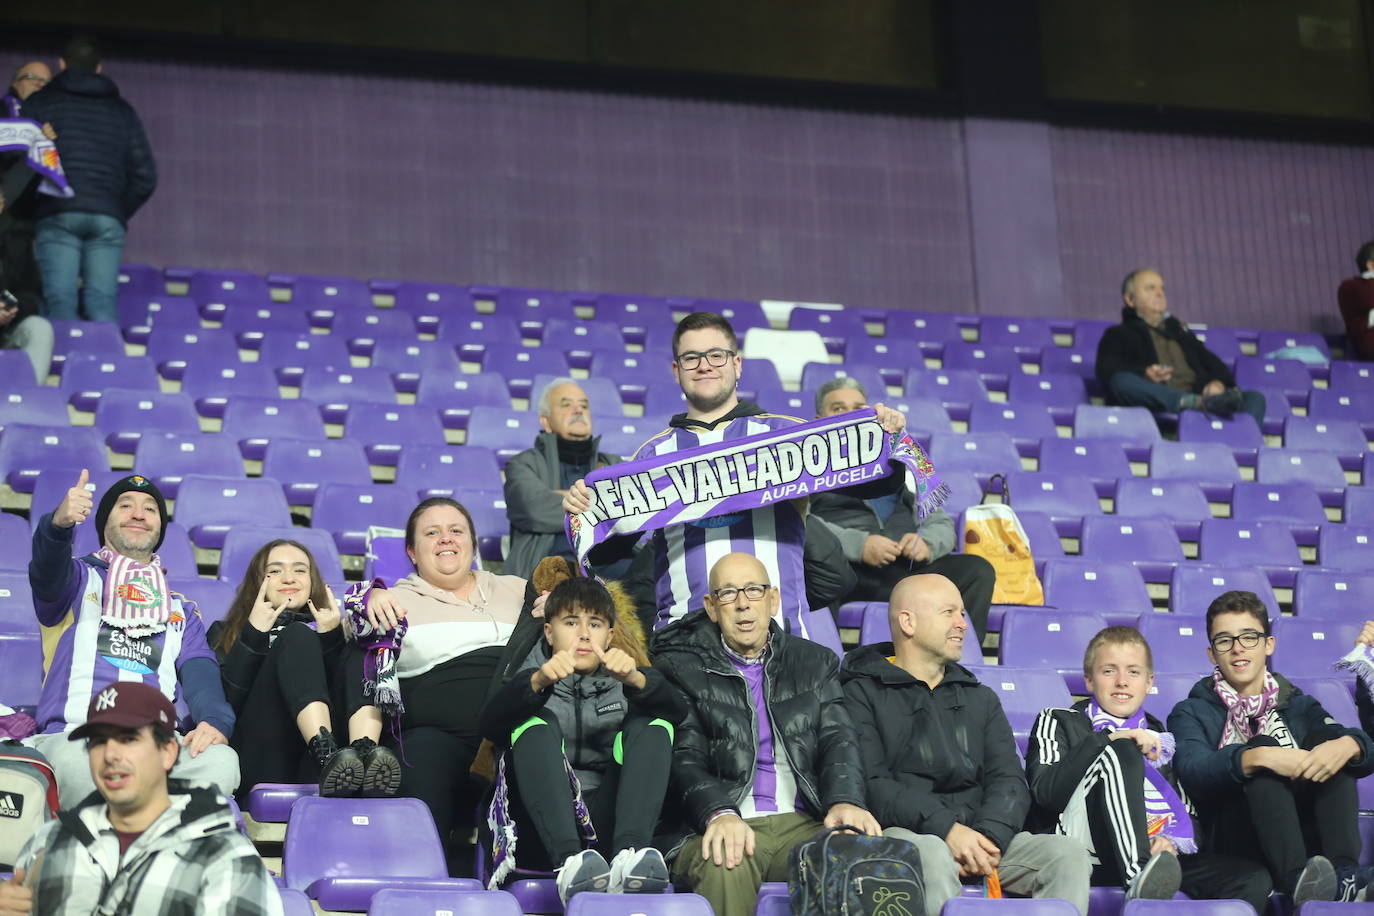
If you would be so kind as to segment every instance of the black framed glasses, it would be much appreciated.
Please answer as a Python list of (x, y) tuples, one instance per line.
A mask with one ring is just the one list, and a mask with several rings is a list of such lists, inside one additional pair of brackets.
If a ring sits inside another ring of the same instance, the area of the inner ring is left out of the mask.
[(738, 352), (730, 349), (714, 348), (705, 352), (688, 351), (681, 354), (676, 358), (679, 367), (685, 370), (692, 370), (697, 369), (704, 358), (710, 367), (722, 367)]
[(727, 604), (735, 602), (741, 591), (749, 601), (759, 601), (767, 594), (770, 586), (751, 584), (742, 588), (728, 587), (721, 588), (711, 592), (717, 604)]
[(1254, 631), (1247, 630), (1234, 637), (1228, 634), (1219, 635), (1210, 641), (1215, 652), (1222, 653), (1230, 651), (1234, 644), (1238, 641), (1242, 648), (1249, 649), (1256, 647), (1265, 638), (1264, 634)]

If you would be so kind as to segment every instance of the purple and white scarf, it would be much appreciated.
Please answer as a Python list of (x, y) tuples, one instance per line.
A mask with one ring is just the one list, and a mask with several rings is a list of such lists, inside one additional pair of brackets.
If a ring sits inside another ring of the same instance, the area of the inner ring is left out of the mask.
[(1360, 643), (1355, 645), (1349, 653), (1333, 664), (1335, 670), (1351, 670), (1361, 682), (1365, 684), (1366, 688), (1374, 692), (1374, 647)]
[(939, 507), (951, 494), (926, 454), (905, 430), (889, 435), (877, 422), (874, 409), (865, 409), (683, 451), (595, 469), (585, 480), (592, 493), (592, 505), (586, 512), (566, 517), (568, 540), (587, 575), (593, 575), (586, 558), (593, 547), (612, 536), (642, 533), (674, 525), (753, 510), (781, 500), (789, 500), (886, 477), (899, 468), (910, 470), (918, 515), (924, 517)]
[[(492, 872), (488, 884), (488, 890), (497, 890), (516, 868), (515, 853), (518, 838), (516, 824), (510, 810), (508, 765), (509, 751), (500, 755), (497, 767), (494, 796), (488, 810), (488, 824), (492, 832)], [(586, 849), (597, 843), (597, 835), (581, 792), (580, 781), (567, 758), (564, 754), (562, 760), (572, 793), (575, 819)]]
[(1277, 713), (1277, 701), (1279, 686), (1273, 674), (1266, 671), (1261, 692), (1251, 696), (1241, 696), (1224, 678), (1218, 665), (1214, 670), (1213, 678), (1215, 691), (1227, 710), (1227, 717), (1218, 748), (1226, 747), (1231, 744), (1243, 744), (1259, 734), (1271, 736), (1284, 747), (1296, 747), (1295, 743), (1286, 725)]
[(1180, 853), (1189, 854), (1198, 852), (1191, 817), (1184, 802), (1161, 770), (1171, 761), (1176, 747), (1173, 735), (1168, 732), (1155, 732), (1148, 727), (1143, 709), (1127, 719), (1119, 719), (1102, 710), (1094, 700), (1090, 700), (1085, 710), (1095, 732), (1141, 729), (1159, 737), (1160, 752), (1157, 760), (1146, 758), (1144, 794), (1147, 828), (1149, 836), (1161, 835), (1169, 839)]
[(371, 698), (373, 704), (384, 712), (393, 714), (393, 726), (397, 716), (404, 711), (396, 664), (409, 624), (406, 618), (400, 619), (394, 628), (386, 630), (375, 629), (367, 613), (367, 597), (372, 588), (386, 588), (384, 582), (378, 578), (363, 588), (348, 592), (343, 603), (343, 614), (348, 633), (363, 652), (363, 695)]
[(159, 556), (153, 555), (149, 563), (145, 564), (120, 554), (108, 546), (104, 546), (94, 555), (109, 564), (104, 583), (101, 622), (123, 631), (132, 638), (139, 638), (163, 631), (172, 618), (170, 594), (165, 573)]
[(21, 118), (0, 118), (0, 153), (17, 151), (25, 153), (27, 166), (42, 177), (38, 192), (61, 198), (72, 198), (75, 193), (64, 173), (55, 143), (44, 134), (41, 125), (34, 121)]

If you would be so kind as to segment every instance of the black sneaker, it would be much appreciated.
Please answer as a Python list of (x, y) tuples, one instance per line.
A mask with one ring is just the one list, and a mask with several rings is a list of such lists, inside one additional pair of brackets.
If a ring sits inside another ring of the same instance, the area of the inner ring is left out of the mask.
[(1181, 867), (1177, 856), (1167, 851), (1154, 854), (1130, 883), (1126, 893), (1126, 900), (1141, 899), (1171, 899), (1179, 889), (1181, 882)]
[(1220, 394), (1210, 395), (1202, 398), (1201, 403), (1202, 409), (1206, 412), (1222, 418), (1229, 418), (1243, 407), (1243, 396), (1239, 388), (1227, 388)]
[(356, 795), (362, 786), (364, 769), (358, 755), (350, 748), (339, 748), (332, 734), (322, 726), (319, 734), (309, 740), (308, 746), (312, 757), (320, 769), (319, 793), (323, 797), (345, 797)]
[(360, 793), (367, 797), (385, 797), (394, 796), (399, 789), (401, 778), (401, 765), (399, 760), (391, 750), (377, 744), (369, 738), (364, 737), (353, 741), (349, 748), (356, 753), (363, 766), (363, 774), (361, 778)]
[(1334, 900), (1348, 902), (1365, 901), (1367, 897), (1368, 887), (1374, 880), (1374, 867), (1366, 866), (1356, 866), (1336, 868), (1336, 877), (1337, 887)]
[(1295, 884), (1292, 896), (1295, 909), (1310, 900), (1329, 901), (1335, 899), (1338, 886), (1336, 872), (1331, 862), (1325, 856), (1312, 856), (1306, 863)]

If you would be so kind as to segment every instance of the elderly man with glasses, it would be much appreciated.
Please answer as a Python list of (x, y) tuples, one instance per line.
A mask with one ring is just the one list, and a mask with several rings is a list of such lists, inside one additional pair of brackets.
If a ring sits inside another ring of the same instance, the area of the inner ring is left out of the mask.
[(712, 566), (703, 608), (658, 631), (651, 644), (652, 663), (687, 697), (689, 712), (676, 737), (665, 823), (676, 827), (655, 846), (667, 851), (674, 879), (706, 897), (718, 916), (752, 915), (761, 881), (786, 881), (789, 852), (824, 827), (848, 826), (873, 836), (881, 829), (866, 807), (863, 768), (851, 721), (842, 701), (836, 654), (818, 644), (786, 635), (773, 618), (781, 597), (761, 562), (747, 553), (731, 553)]
[(51, 70), (47, 65), (39, 61), (29, 61), (15, 71), (8, 89), (2, 98), (5, 108), (0, 113), (0, 117), (18, 118), (22, 102), (35, 92), (44, 87), (52, 78)]

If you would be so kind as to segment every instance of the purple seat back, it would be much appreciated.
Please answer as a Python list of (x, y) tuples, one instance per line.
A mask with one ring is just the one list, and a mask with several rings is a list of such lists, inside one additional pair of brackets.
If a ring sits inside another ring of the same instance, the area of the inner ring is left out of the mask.
[(1286, 524), (1266, 521), (1248, 522), (1235, 519), (1212, 518), (1203, 521), (1199, 539), (1199, 559), (1205, 563), (1219, 565), (1248, 565), (1263, 568), (1273, 586), (1291, 586), (1297, 571), (1303, 564), (1297, 545)]
[(509, 523), (503, 492), (470, 491), (464, 494), (464, 504), (471, 514), (478, 538), (481, 558), (489, 560), (503, 560), (502, 537), (508, 533)]
[(600, 437), (600, 451), (627, 458), (635, 453), (651, 436), (664, 428), (663, 420), (659, 418), (638, 418), (618, 417), (611, 419), (598, 419), (594, 417), (594, 434)]
[[(1204, 667), (1199, 673), (1183, 672), (1155, 672), (1155, 683), (1144, 704), (1145, 709), (1167, 725), (1168, 716), (1176, 704), (1186, 698), (1196, 682), (1205, 672), (1205, 668), (1208, 663), (1204, 654), (1200, 664)], [(1205, 633), (1202, 638), (1205, 644)]]
[(395, 485), (417, 493), (420, 499), (438, 495), (452, 496), (461, 500), (463, 493), (474, 490), (498, 492), (502, 489), (501, 471), (494, 450), (480, 446), (412, 445), (403, 450), (397, 463)]
[(1097, 612), (1073, 612), (1048, 608), (1023, 608), (1010, 609), (1003, 617), (999, 652), (1001, 664), (1020, 667), (1045, 667), (1057, 669), (1073, 690), (1082, 683), (1082, 649), (1096, 633), (1107, 626), (1106, 618)]
[(244, 271), (234, 270), (197, 270), (191, 275), (188, 285), (188, 295), (201, 305), (234, 302), (270, 302), (270, 290), (264, 277)]
[(184, 393), (137, 391), (120, 388), (109, 388), (103, 394), (96, 412), (94, 425), (106, 438), (106, 445), (116, 454), (132, 454), (145, 434), (169, 433), (184, 437), (198, 437), (200, 433), (199, 421), (192, 398)]
[[(504, 378), (510, 396), (518, 398), (533, 398), (538, 396), (533, 386), (535, 376), (542, 373), (558, 376), (568, 376), (571, 372), (571, 364), (563, 350), (553, 346), (529, 347), (506, 341), (486, 345), (479, 361), (484, 373), (497, 373)], [(463, 359), (472, 360), (472, 354), (465, 349)]]
[(1040, 667), (1021, 668), (998, 665), (994, 666), (965, 666), (984, 684), (996, 691), (1015, 735), (1027, 736), (1041, 710), (1047, 707), (1069, 707), (1072, 703), (1072, 698), (1063, 680), (1055, 671)]
[(1331, 665), (1351, 649), (1362, 627), (1363, 620), (1315, 620), (1292, 617), (1274, 619), (1274, 631), (1276, 646), (1271, 667), (1290, 677), (1316, 677), (1329, 676), (1332, 671)]
[[(557, 318), (568, 320), (576, 320), (575, 306), (567, 294), (548, 290), (510, 287), (497, 289), (494, 298), (496, 315), (512, 317), (518, 321), (523, 336), (539, 339), (547, 321)], [(473, 289), (476, 296), (482, 298), (479, 290)]]
[[(0, 376), (7, 379), (8, 394), (13, 394), (30, 391), (43, 391), (34, 373), (33, 365), (25, 351), (14, 349), (0, 349)], [(45, 379), (48, 371), (44, 371)], [(0, 400), (0, 408), (4, 402)]]
[(1234, 485), (1231, 499), (1232, 518), (1242, 521), (1278, 521), (1288, 525), (1300, 545), (1309, 545), (1316, 543), (1317, 530), (1326, 523), (1326, 516), (1316, 489), (1304, 483), (1271, 484), (1254, 481), (1243, 481)]
[(232, 331), (211, 328), (189, 329), (155, 326), (148, 339), (146, 347), (146, 356), (156, 367), (159, 374), (170, 380), (180, 380), (191, 363), (211, 361), (219, 366), (231, 357), (238, 358), (239, 342)]
[(1138, 517), (1150, 516), (1169, 520), (1180, 540), (1196, 541), (1200, 531), (1201, 521), (1213, 517), (1206, 496), (1199, 484), (1185, 480), (1156, 480), (1132, 477), (1117, 482), (1115, 509), (1117, 514)]
[(224, 619), (235, 596), (239, 582), (237, 580), (232, 583), (215, 579), (196, 576), (193, 568), (187, 575), (168, 575), (168, 585), (171, 590), (180, 594), (194, 603), (207, 629), (213, 622)]
[(1101, 506), (1091, 486), (1075, 476), (1046, 472), (1013, 471), (1007, 478), (1010, 491), (1010, 505), (1019, 512), (1023, 509), (1043, 512), (1053, 520), (1061, 536), (1078, 537), (1082, 528), (1082, 520), (1086, 517), (1102, 514)]
[[(26, 570), (6, 558), (0, 561), (0, 634), (39, 635), (39, 628), (35, 615), (32, 600), (32, 593)], [(19, 517), (5, 513), (0, 515), (0, 534), (9, 544), (26, 545), (13, 552), (17, 555), (28, 556), (29, 533), (26, 526), (17, 529), (6, 519)], [(0, 702), (4, 695), (0, 692)]]
[[(1255, 910), (1246, 902), (1234, 899), (1224, 900), (1189, 900), (1185, 903), (1177, 899), (1165, 900), (1136, 899), (1126, 902), (1120, 912), (1122, 916), (1176, 916), (1185, 912), (1192, 916), (1251, 916)], [(1305, 905), (1303, 909), (1304, 916), (1309, 912)]]
[(1314, 389), (1311, 393), (1308, 404), (1308, 416), (1321, 419), (1331, 419), (1348, 420), (1359, 423), (1367, 436), (1374, 435), (1374, 398), (1369, 397), (1367, 392), (1346, 391), (1327, 389)]
[(697, 894), (627, 895), (589, 892), (573, 896), (568, 902), (565, 912), (568, 916), (713, 916), (714, 911), (705, 898)]
[(903, 411), (907, 420), (907, 429), (918, 438), (925, 437), (926, 441), (934, 434), (952, 432), (952, 425), (949, 414), (937, 400), (894, 398), (887, 403), (895, 408)]
[(856, 364), (838, 365), (827, 363), (811, 362), (804, 365), (800, 385), (801, 391), (814, 399), (815, 392), (823, 384), (839, 377), (851, 377), (862, 384), (870, 404), (886, 401), (887, 384), (881, 373), (875, 368)]
[(1343, 360), (1337, 360), (1330, 363), (1329, 389), (1363, 391), (1367, 393), (1374, 393), (1374, 367), (1368, 363)]
[(1047, 407), (1035, 404), (998, 403), (990, 401), (973, 403), (968, 423), (968, 433), (1003, 433), (1011, 437), (1019, 454), (1030, 457), (1040, 457), (1042, 440), (1054, 440), (1057, 436), (1056, 424)]
[(544, 324), (540, 340), (544, 346), (562, 350), (578, 368), (587, 368), (593, 350), (612, 350), (618, 347), (624, 350), (625, 342), (619, 327), (613, 323), (600, 320), (583, 320), (575, 318), (550, 318)]
[(797, 307), (790, 310), (787, 329), (816, 331), (821, 336), (829, 352), (845, 354), (849, 361), (847, 343), (869, 337), (863, 318), (858, 312), (844, 309), (832, 310), (803, 307)]
[(1058, 424), (1067, 425), (1072, 423), (1074, 409), (1079, 405), (1088, 403), (1088, 394), (1082, 377), (1076, 374), (1043, 372), (1038, 374), (1012, 373), (1009, 380), (1008, 402), (1018, 407), (1029, 405), (1039, 405), (1047, 408)]
[(36, 706), (42, 686), (42, 667), (43, 659), (39, 635), (11, 634), (0, 633), (0, 700), (11, 707)]
[(319, 405), (326, 422), (339, 423), (344, 422), (352, 405), (360, 403), (371, 403), (393, 405), (397, 403), (394, 387), (389, 373), (382, 368), (345, 368), (337, 370), (313, 367), (306, 370), (302, 379), (300, 398), (313, 400)]
[(686, 411), (687, 407), (685, 399), (677, 382), (661, 381), (649, 385), (646, 391), (643, 417), (665, 424), (672, 415)]
[(956, 896), (944, 904), (940, 916), (997, 916), (1004, 913), (1010, 916), (1076, 916), (1078, 911), (1073, 904), (1066, 900), (1054, 898), (1037, 898), (996, 899)]
[(206, 474), (222, 477), (246, 477), (237, 443), (232, 438), (217, 434), (202, 434), (197, 432), (189, 434), (167, 433), (147, 433), (139, 440), (134, 459), (134, 467), (146, 470), (167, 499), (176, 499), (181, 480), (187, 473)]
[(325, 426), (317, 405), (312, 401), (301, 399), (276, 399), (236, 398), (227, 405), (222, 428), (223, 434), (237, 440), (245, 459), (262, 460), (269, 441), (275, 438), (325, 439), (326, 435)]
[(154, 362), (145, 357), (128, 357), (121, 355), (105, 357), (92, 354), (84, 354), (74, 357), (65, 365), (59, 387), (73, 406), (82, 411), (95, 411), (105, 390), (116, 388), (156, 393), (161, 391)]
[(1132, 474), (1124, 446), (1120, 442), (1110, 439), (1064, 438), (1050, 436), (1041, 441), (1039, 453), (1039, 467), (1052, 470), (1057, 474), (1078, 476), (1090, 481), (1099, 497), (1111, 497), (1117, 489), (1118, 481), (1131, 480)]
[(1188, 563), (1179, 565), (1175, 570), (1170, 585), (1170, 606), (1173, 613), (1203, 615), (1213, 599), (1226, 591), (1241, 590), (1254, 592), (1264, 603), (1273, 617), (1280, 614), (1279, 602), (1268, 579), (1262, 571), (1252, 566), (1221, 566)]
[(453, 314), (442, 319), (437, 332), (437, 338), (458, 347), (463, 359), (472, 360), (479, 358), (488, 345), (502, 343), (519, 346), (522, 338), (520, 326), (511, 316), (499, 314)]
[[(1359, 423), (1352, 420), (1329, 420), (1313, 417), (1288, 416), (1283, 423), (1283, 442), (1286, 449), (1318, 449), (1339, 455), (1344, 470), (1359, 470), (1360, 460), (1368, 449), (1368, 441)], [(1368, 394), (1374, 398), (1374, 387)]]
[(265, 339), (259, 352), (259, 362), (273, 370), (281, 384), (298, 386), (306, 370), (311, 368), (344, 370), (351, 366), (346, 342), (340, 338), (307, 334), (274, 334)]
[(29, 523), (18, 515), (8, 512), (0, 512), (0, 542), (8, 545), (0, 558), (0, 570), (10, 570), (16, 572), (26, 571), (31, 555), (31, 532)]
[(415, 404), (438, 410), (444, 425), (449, 428), (463, 428), (468, 426), (471, 412), (478, 407), (495, 408), (509, 412), (511, 396), (505, 379), (500, 372), (460, 373), (427, 373), (420, 378)]
[(653, 326), (671, 326), (673, 322), (669, 309), (665, 301), (656, 297), (606, 293), (596, 297), (595, 318), (599, 321), (611, 323), (620, 328), (627, 343), (643, 344), (649, 328)]
[(942, 356), (942, 369), (946, 371), (966, 370), (975, 371), (989, 390), (1007, 391), (1011, 374), (1021, 373), (1021, 360), (1016, 350), (1009, 346), (953, 341), (945, 346)]
[[(17, 385), (0, 396), (0, 432), (7, 425), (13, 423), (40, 425), (70, 425), (66, 396), (57, 389), (49, 387), (25, 387), (22, 380), (32, 378), (26, 372), (30, 367), (25, 353), (21, 350), (0, 350), (0, 371), (6, 379), (16, 381)], [(24, 361), (11, 368), (4, 358), (13, 354), (17, 355)]]
[(118, 277), (118, 293), (119, 297), (144, 295), (149, 296), (166, 294), (166, 286), (161, 271), (149, 265), (137, 263), (127, 263), (120, 266)]
[(1293, 609), (1296, 616), (1302, 619), (1322, 619), (1339, 618), (1348, 615), (1350, 607), (1374, 607), (1374, 570), (1347, 571), (1324, 569), (1304, 569), (1297, 573), (1293, 596)]
[(651, 384), (662, 381), (666, 376), (665, 369), (668, 358), (646, 353), (600, 350), (592, 353), (589, 371), (590, 378), (606, 378), (616, 385), (623, 399), (642, 404), (646, 388)]
[(1055, 346), (1049, 322), (1044, 319), (1029, 317), (1016, 317), (983, 315), (979, 324), (979, 343), (988, 346), (1005, 346), (1013, 348), (1017, 354), (1038, 355), (1045, 348)]
[(962, 341), (961, 330), (954, 315), (945, 313), (916, 312), (891, 310), (886, 313), (885, 325), (887, 338), (912, 341), (924, 345), (923, 350), (929, 348), (927, 355), (937, 355), (948, 341)]
[(1316, 490), (1324, 505), (1337, 506), (1341, 504), (1346, 484), (1345, 473), (1337, 456), (1330, 451), (1290, 448), (1267, 448), (1259, 450), (1257, 468), (1257, 481), (1268, 484), (1283, 484), (1302, 483), (1311, 485)]
[(222, 418), (229, 400), (236, 397), (280, 398), (277, 378), (271, 368), (261, 363), (239, 363), (236, 354), (224, 354), (218, 359), (197, 360), (188, 364), (182, 377), (181, 391), (195, 400), (197, 410), (201, 416)]
[[(429, 890), (405, 888), (384, 888), (372, 896), (367, 916), (436, 916), (441, 913), (457, 916), (520, 916), (524, 911), (518, 898), (507, 891), (469, 890), (465, 891)], [(604, 897), (608, 895), (594, 894), (580, 896)], [(659, 912), (650, 908), (649, 913)]]
[(536, 436), (541, 430), (537, 415), (531, 412), (517, 413), (506, 407), (477, 406), (472, 408), (468, 426), (467, 444), (489, 447), (495, 451), (502, 466), (515, 454), (532, 446)]
[(930, 452), (932, 460), (943, 470), (965, 470), (973, 472), (982, 481), (994, 474), (1003, 474), (1020, 469), (1021, 461), (1011, 436), (1004, 432), (986, 432), (982, 433), (937, 433), (932, 436)]
[(125, 355), (124, 342), (117, 325), (109, 322), (50, 319), (54, 334), (53, 360), (58, 366), (74, 357), (84, 355), (103, 357)]
[(1317, 555), (1319, 564), (1327, 568), (1357, 572), (1366, 572), (1374, 568), (1374, 526), (1330, 523), (1323, 526), (1319, 534)]
[(907, 370), (913, 366), (923, 365), (924, 357), (920, 347), (915, 341), (895, 338), (876, 338), (865, 336), (851, 336), (844, 345), (844, 364), (849, 366), (864, 367), (877, 370), (888, 385), (900, 386)]
[(291, 304), (306, 309), (355, 310), (374, 308), (371, 289), (365, 281), (353, 277), (298, 275), (288, 284), (291, 289)]
[(228, 532), (239, 524), (291, 527), (292, 523), (289, 509), (279, 482), (270, 478), (237, 479), (188, 474), (183, 477), (176, 507), (176, 520), (187, 528), (194, 544), (200, 548), (217, 549), (221, 547)]
[(262, 304), (254, 306), (232, 306), (225, 312), (222, 328), (235, 334), (241, 346), (256, 349), (264, 338), (271, 335), (310, 333), (309, 315), (306, 311), (293, 304)]
[[(41, 471), (47, 468), (66, 467), (88, 468), (93, 474), (110, 468), (105, 448), (100, 432), (91, 427), (45, 426), (11, 423), (0, 434), (0, 474), (15, 492), (31, 492)], [(69, 487), (77, 482), (74, 476)]]
[(1229, 500), (1232, 486), (1241, 479), (1239, 468), (1232, 450), (1223, 443), (1211, 442), (1205, 443), (1160, 441), (1152, 447), (1149, 460), (1150, 476), (1157, 479), (1180, 479), (1198, 483), (1210, 501)]
[(1181, 545), (1171, 522), (1167, 519), (1155, 517), (1131, 517), (1118, 514), (1110, 516), (1085, 517), (1082, 534), (1081, 551), (1086, 556), (1109, 557), (1124, 557), (1137, 567), (1148, 582), (1169, 582), (1174, 567), (1185, 560)]
[(351, 406), (345, 425), (344, 436), (364, 446), (370, 463), (393, 467), (404, 449), (413, 445), (441, 446), (446, 444), (444, 428), (438, 411), (431, 405), (414, 404), (408, 405), (373, 403), (362, 403)]
[(1105, 438), (1121, 442), (1131, 460), (1146, 460), (1152, 445), (1162, 439), (1155, 420), (1149, 411), (1142, 407), (1107, 407), (1092, 405), (1079, 405), (1074, 412), (1074, 436), (1082, 438)]
[[(1145, 582), (1139, 570), (1127, 560), (1092, 559), (1081, 557), (1048, 559), (1044, 568), (1045, 605), (1065, 611), (1096, 613), (1105, 617), (1112, 625), (1131, 625), (1141, 615), (1153, 613), (1153, 607)], [(1124, 553), (1109, 556), (1130, 556)]]
[[(365, 308), (348, 308), (335, 313), (330, 328), (331, 335), (347, 341), (352, 355), (373, 355), (378, 340), (387, 339), (417, 342), (417, 329), (414, 316), (405, 311), (376, 309), (369, 306)], [(452, 353), (451, 344), (443, 346)]]
[(313, 505), (319, 486), (327, 482), (370, 484), (372, 480), (367, 456), (361, 443), (347, 438), (338, 440), (273, 438), (266, 446), (263, 458), (262, 475), (280, 481), (289, 505)]
[(405, 393), (415, 393), (423, 376), (435, 373), (453, 377), (462, 371), (455, 349), (447, 342), (418, 340), (413, 337), (381, 336), (376, 339), (371, 352), (371, 365), (390, 372), (397, 391)]
[(1141, 615), (1137, 627), (1151, 647), (1155, 670), (1159, 672), (1190, 674), (1196, 679), (1207, 673), (1211, 667), (1206, 651), (1208, 647), (1207, 632), (1204, 614), (1151, 613)]
[(1259, 356), (1239, 356), (1236, 362), (1235, 375), (1237, 386), (1243, 389), (1263, 388), (1280, 390), (1294, 406), (1306, 403), (1308, 391), (1312, 388), (1311, 376), (1303, 363), (1297, 360), (1279, 359), (1270, 360)]
[(365, 550), (367, 529), (372, 526), (403, 528), (416, 500), (413, 491), (390, 484), (359, 484), (325, 483), (318, 491), (312, 517), (312, 527), (327, 531), (332, 535), (341, 554), (362, 555)]
[(947, 513), (953, 516), (970, 506), (978, 504), (984, 499), (984, 491), (973, 472), (954, 470), (940, 474), (952, 493), (942, 507)]
[(988, 400), (987, 389), (976, 371), (914, 368), (907, 372), (904, 383), (904, 393), (907, 398), (935, 400), (944, 405), (952, 419), (968, 420), (973, 403)]

